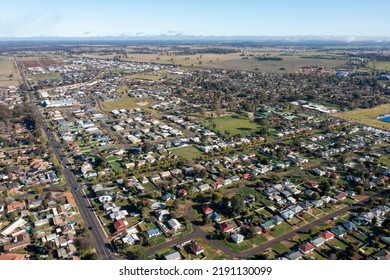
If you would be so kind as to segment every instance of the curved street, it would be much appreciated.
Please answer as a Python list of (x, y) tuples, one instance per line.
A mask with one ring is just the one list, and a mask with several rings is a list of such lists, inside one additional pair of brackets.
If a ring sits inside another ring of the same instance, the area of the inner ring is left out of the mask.
[(163, 249), (179, 244), (194, 238), (203, 238), (213, 246), (227, 254), (235, 258), (247, 259), (263, 251), (280, 243), (285, 240), (293, 237), (301, 232), (306, 232), (310, 229), (323, 223), (331, 219), (342, 215), (367, 203), (370, 198), (383, 196), (389, 194), (390, 190), (385, 190), (379, 193), (371, 195), (353, 205), (350, 205), (331, 213), (314, 221), (293, 230), (285, 234), (263, 243), (254, 248), (242, 253), (238, 253), (231, 250), (218, 240), (210, 240), (206, 238), (208, 234), (203, 231), (200, 226), (194, 224), (195, 220), (191, 212), (191, 207), (198, 205), (199, 204), (192, 204), (186, 205), (185, 212), (186, 216), (190, 219), (193, 227), (193, 232), (190, 234), (156, 246), (147, 250), (147, 253), (151, 254)]

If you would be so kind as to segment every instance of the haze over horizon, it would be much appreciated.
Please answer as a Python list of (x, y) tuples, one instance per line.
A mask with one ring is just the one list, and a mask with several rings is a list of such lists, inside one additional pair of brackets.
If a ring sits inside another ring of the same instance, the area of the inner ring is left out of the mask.
[(341, 38), (352, 41), (362, 38), (370, 39), (386, 40), (390, 38), (390, 22), (387, 12), (390, 7), (390, 1), (379, 0), (373, 4), (363, 0), (353, 1), (347, 0), (342, 2), (337, 0), (317, 1), (302, 0), (294, 1), (281, 0), (275, 1), (250, 1), (216, 0), (212, 1), (198, 0), (181, 1), (175, 0), (160, 1), (152, 0), (146, 2), (136, 1), (121, 1), (109, 2), (101, 0), (35, 1), (21, 0), (2, 4), (3, 15), (0, 19), (0, 38), (46, 37), (78, 37), (82, 38), (101, 37), (116, 37), (120, 38), (133, 37), (230, 37), (235, 36), (296, 37)]

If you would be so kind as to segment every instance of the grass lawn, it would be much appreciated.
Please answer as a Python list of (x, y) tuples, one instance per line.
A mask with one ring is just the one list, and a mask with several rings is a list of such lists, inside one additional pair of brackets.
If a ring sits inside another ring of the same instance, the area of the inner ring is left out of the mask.
[(120, 173), (124, 170), (126, 169), (122, 168), (121, 163), (117, 161), (112, 161), (110, 162), (109, 163), (109, 164), (113, 169), (115, 172)]
[(345, 119), (351, 121), (371, 126), (379, 128), (386, 129), (390, 130), (390, 123), (375, 119), (382, 114), (390, 114), (390, 102), (389, 104), (385, 104), (369, 109), (357, 109), (350, 111), (341, 113), (333, 114), (333, 116)]
[(315, 220), (316, 220), (316, 218), (306, 213), (304, 213), (303, 216), (306, 221), (311, 222)]
[(16, 86), (19, 85), (19, 79), (20, 77), (17, 69), (15, 66), (14, 60), (10, 57), (0, 56), (0, 87)]
[(271, 248), (280, 255), (282, 255), (290, 251), (290, 249), (281, 243), (280, 243), (276, 245)]
[[(220, 251), (215, 247), (214, 246), (203, 239), (196, 238), (195, 241), (197, 242), (204, 248), (205, 252), (206, 258), (210, 260), (217, 259), (232, 259), (224, 253)], [(193, 254), (189, 254), (191, 255), (191, 258), (195, 258), (197, 257)]]
[(248, 241), (250, 240), (245, 240), (240, 243), (237, 244), (231, 241), (230, 238), (227, 240), (222, 241), (223, 244), (230, 249), (235, 252), (239, 253), (247, 251), (252, 248), (253, 248), (251, 242)]
[(106, 101), (102, 103), (103, 108), (107, 110), (122, 109), (144, 108), (151, 105), (152, 100), (148, 99), (144, 99), (125, 97), (125, 98), (119, 99), (118, 100)]
[(317, 216), (323, 212), (315, 208), (311, 208), (313, 209), (310, 209), (311, 213), (315, 216)]
[(312, 227), (311, 232), (304, 232), (299, 234), (299, 235), (302, 240), (306, 240), (309, 239), (314, 236), (319, 232), (319, 229), (317, 228), (313, 228)]
[(274, 215), (265, 209), (262, 209), (258, 211), (255, 212), (260, 215), (264, 215), (266, 219), (270, 218)]
[(203, 219), (203, 214), (199, 211), (197, 209), (191, 208), (191, 210), (190, 210), (192, 215), (193, 215), (195, 220), (202, 219)]
[(355, 238), (350, 235), (348, 235), (345, 240), (349, 243), (352, 244), (357, 245), (355, 246), (360, 247), (364, 245), (364, 243)]
[(187, 159), (192, 159), (197, 158), (204, 155), (205, 154), (193, 146), (188, 146), (182, 148), (172, 149), (171, 151), (178, 156)]
[[(226, 130), (232, 136), (239, 134), (248, 134), (257, 130), (261, 127), (257, 123), (252, 122), (246, 117), (238, 115), (231, 115), (219, 117), (204, 121), (202, 124), (209, 128), (224, 135)], [(214, 129), (213, 124), (216, 124)]]
[(259, 245), (267, 241), (268, 241), (267, 237), (262, 234), (259, 234), (254, 237), (255, 238), (250, 239), (251, 242), (257, 245)]
[(348, 205), (356, 202), (355, 200), (349, 197), (345, 198), (343, 201), (343, 203), (348, 204)]
[(157, 237), (153, 237), (149, 240), (151, 245), (151, 246), (155, 246), (161, 244), (165, 242), (165, 238), (162, 236), (155, 236)]
[(358, 232), (354, 232), (353, 235), (365, 241), (366, 242), (370, 241), (369, 240), (369, 237), (363, 235)]
[(379, 248), (372, 247), (370, 246), (365, 246), (363, 250), (365, 255), (368, 256), (369, 256), (373, 254), (378, 252), (379, 250)]
[(374, 62), (370, 61), (372, 62), (369, 62), (368, 66), (369, 68), (374, 69), (381, 70), (390, 71), (390, 62), (384, 61)]
[(334, 247), (338, 249), (338, 247), (342, 249), (340, 250), (344, 250), (348, 247), (347, 245), (336, 238), (335, 238), (330, 242), (328, 243), (334, 246)]
[(57, 72), (53, 72), (49, 73), (41, 74), (29, 75), (29, 79), (33, 81), (46, 80), (54, 80), (56, 79), (61, 80), (62, 78), (61, 74)]
[(297, 225), (297, 226), (301, 224), (301, 220), (296, 217), (292, 217), (292, 218), (288, 220), (289, 223), (293, 225)]
[(271, 231), (271, 236), (276, 237), (280, 236), (292, 230), (292, 227), (285, 222), (283, 222), (280, 224), (275, 226)]
[(135, 74), (133, 75), (126, 76), (126, 78), (133, 79), (135, 79), (150, 80), (155, 81), (161, 79), (161, 77), (156, 75), (140, 74)]
[(310, 260), (325, 260), (327, 259), (323, 257), (315, 251), (312, 252), (305, 256), (305, 258), (309, 259)]

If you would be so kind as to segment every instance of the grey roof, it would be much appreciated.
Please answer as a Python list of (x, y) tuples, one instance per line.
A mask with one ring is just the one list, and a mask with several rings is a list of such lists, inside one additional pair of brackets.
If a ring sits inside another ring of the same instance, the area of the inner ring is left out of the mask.
[(293, 251), (293, 252), (288, 253), (286, 256), (287, 259), (292, 260), (297, 260), (301, 258), (302, 258), (303, 254), (301, 252), (297, 251)]
[(177, 251), (175, 251), (164, 255), (164, 258), (167, 260), (176, 260), (181, 259), (181, 256), (179, 252)]

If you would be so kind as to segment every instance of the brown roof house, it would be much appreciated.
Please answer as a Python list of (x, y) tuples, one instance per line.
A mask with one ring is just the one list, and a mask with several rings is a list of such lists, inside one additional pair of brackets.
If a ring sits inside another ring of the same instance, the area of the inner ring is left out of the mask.
[(7, 205), (7, 211), (8, 213), (12, 212), (26, 209), (26, 204), (23, 200), (23, 202), (19, 202), (15, 201), (16, 202), (13, 202)]
[(26, 248), (29, 244), (30, 246), (30, 237), (28, 233), (22, 235), (20, 235), (16, 237), (14, 242), (10, 243), (11, 244), (4, 245), (4, 251), (8, 252), (8, 251), (10, 252)]

